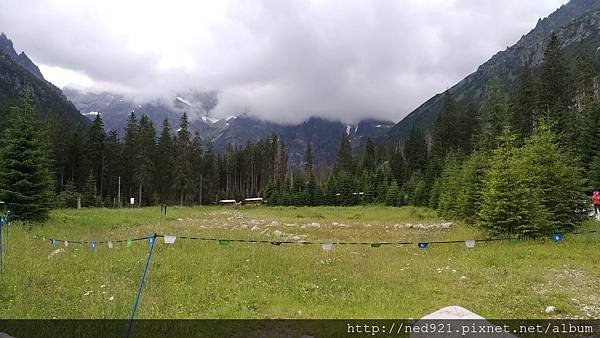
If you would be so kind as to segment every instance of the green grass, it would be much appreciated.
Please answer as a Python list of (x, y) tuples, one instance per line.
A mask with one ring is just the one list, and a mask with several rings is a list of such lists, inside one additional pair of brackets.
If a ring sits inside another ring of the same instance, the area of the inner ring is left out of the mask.
[[(215, 242), (177, 240), (174, 245), (166, 245), (160, 238), (155, 247), (137, 317), (150, 319), (177, 318), (417, 318), (446, 306), (459, 305), (488, 318), (600, 318), (600, 269), (600, 234), (567, 235), (562, 243), (554, 243), (546, 239), (511, 244), (505, 241), (480, 243), (472, 250), (461, 244), (433, 244), (424, 251), (413, 245), (391, 245), (374, 248), (367, 246), (335, 246), (331, 252), (324, 252), (319, 246), (291, 244), (278, 246), (256, 243), (231, 243), (224, 247)], [(83, 245), (71, 244), (63, 252), (50, 256), (51, 252), (63, 247), (62, 243), (52, 246), (47, 239), (98, 240), (143, 237), (154, 232), (183, 236), (283, 240), (274, 234), (279, 231), (290, 235), (305, 235), (304, 241), (415, 241), (481, 238), (487, 236), (475, 227), (456, 223), (449, 229), (395, 229), (394, 224), (442, 222), (432, 210), (417, 208), (373, 207), (268, 208), (264, 207), (234, 209), (218, 207), (170, 208), (168, 216), (160, 216), (159, 208), (129, 209), (61, 210), (53, 212), (48, 222), (29, 229), (22, 225), (13, 225), (0, 288), (0, 318), (129, 318), (148, 249), (148, 242), (135, 242), (129, 250), (122, 242), (110, 250), (103, 243), (95, 251)], [(587, 222), (583, 230), (600, 229), (600, 222)], [(543, 310), (551, 304), (558, 310), (549, 317)], [(309, 223), (319, 223), (319, 228), (301, 228)]]

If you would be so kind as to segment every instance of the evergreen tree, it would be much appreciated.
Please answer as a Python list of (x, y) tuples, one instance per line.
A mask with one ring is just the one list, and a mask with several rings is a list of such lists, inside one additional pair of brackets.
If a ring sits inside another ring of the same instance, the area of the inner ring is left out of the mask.
[(155, 176), (155, 168), (156, 148), (155, 131), (152, 123), (148, 116), (143, 114), (141, 118), (136, 139), (137, 140), (135, 176), (138, 187), (138, 204), (141, 208), (144, 200), (144, 196), (143, 192), (146, 191), (145, 197), (148, 198), (151, 196), (153, 180)]
[(139, 125), (135, 113), (131, 112), (127, 122), (122, 150), (123, 152), (121, 157), (123, 166), (122, 181), (122, 195), (128, 199), (127, 197), (133, 197), (135, 190), (135, 171), (138, 166), (137, 161), (138, 157), (137, 150), (138, 152), (137, 138), (139, 134)]
[(558, 131), (563, 131), (567, 130), (567, 109), (569, 104), (568, 77), (567, 65), (562, 52), (561, 43), (556, 33), (552, 33), (548, 40), (544, 54), (543, 61), (540, 67), (540, 72), (537, 85), (537, 103), (538, 109), (542, 115), (549, 116), (554, 123)]
[(173, 186), (174, 158), (174, 152), (173, 141), (171, 135), (171, 128), (168, 119), (164, 119), (162, 126), (162, 130), (159, 138), (157, 147), (156, 168), (155, 186), (158, 192), (160, 202), (163, 203), (169, 201), (171, 195), (170, 193)]
[(498, 141), (502, 133), (505, 124), (506, 112), (507, 108), (506, 101), (501, 89), (499, 80), (494, 74), (488, 82), (486, 94), (486, 99), (483, 107), (485, 119), (484, 140), (485, 143), (489, 149), (495, 149), (498, 145)]
[(307, 145), (304, 164), (304, 174), (307, 180), (306, 183), (306, 205), (313, 206), (317, 204), (317, 184), (313, 169), (313, 162), (312, 147), (309, 141)]
[(341, 171), (347, 173), (352, 174), (354, 171), (354, 167), (352, 155), (352, 151), (350, 139), (348, 135), (344, 133), (341, 138), (336, 162), (334, 167), (336, 173)]
[(473, 149), (473, 147), (481, 133), (481, 120), (479, 113), (474, 104), (470, 103), (459, 115), (458, 120), (458, 130), (455, 131), (458, 135), (458, 149), (465, 154), (470, 154)]
[(575, 100), (578, 110), (580, 111), (592, 101), (595, 97), (594, 90), (594, 78), (596, 73), (589, 49), (585, 43), (582, 40), (579, 45), (579, 51), (576, 59), (575, 76)]
[(516, 135), (506, 132), (501, 137), (499, 147), (494, 150), (490, 163), (490, 168), (484, 180), (484, 187), (482, 197), (481, 209), (479, 213), (479, 224), (497, 234), (519, 234), (525, 236), (535, 236), (545, 232), (551, 227), (550, 216), (541, 203), (542, 193), (537, 189), (532, 189), (527, 179), (527, 175), (519, 160), (516, 145)]
[(448, 152), (452, 149), (455, 149), (457, 144), (458, 144), (456, 131), (458, 126), (458, 110), (456, 102), (450, 93), (447, 90), (443, 97), (443, 106), (434, 124), (432, 132), (432, 146), (431, 151), (433, 157), (443, 160)]
[(175, 143), (175, 185), (179, 194), (180, 200), (180, 205), (183, 205), (188, 199), (193, 186), (192, 147), (188, 125), (187, 115), (185, 112), (181, 118), (176, 140)]
[(192, 163), (194, 187), (195, 193), (198, 197), (198, 203), (202, 204), (203, 197), (204, 191), (204, 181), (202, 157), (203, 154), (201, 137), (198, 132), (196, 132), (192, 141)]
[(39, 127), (33, 95), (31, 89), (27, 89), (22, 100), (21, 106), (16, 110), (3, 133), (3, 137), (0, 141), (0, 200), (5, 201), (8, 208), (11, 212), (11, 218), (16, 220), (33, 221), (42, 221), (46, 219), (51, 205), (52, 180), (49, 172), (45, 149)]
[(536, 118), (535, 111), (535, 95), (534, 84), (529, 66), (530, 65), (526, 63), (517, 78), (516, 83), (515, 93), (513, 97), (512, 107), (509, 118), (509, 122), (513, 130), (522, 138), (528, 137), (532, 132)]
[(85, 184), (82, 199), (82, 206), (89, 208), (95, 207), (100, 205), (97, 205), (98, 199), (96, 187), (96, 180), (94, 175), (91, 169)]
[(427, 161), (428, 156), (427, 143), (425, 138), (425, 134), (418, 128), (413, 124), (410, 130), (404, 146), (404, 156), (406, 160), (406, 164), (408, 171), (409, 175), (417, 171), (421, 171), (425, 168)]
[(486, 153), (481, 151), (473, 153), (464, 163), (461, 169), (461, 187), (460, 192), (456, 198), (456, 202), (459, 216), (465, 219), (469, 222), (475, 223), (478, 213), (481, 208), (481, 204), (484, 187), (484, 181), (486, 173), (488, 169), (488, 159)]
[(73, 181), (69, 181), (65, 186), (64, 190), (60, 192), (57, 196), (57, 201), (56, 206), (59, 208), (77, 208), (77, 201), (79, 194), (77, 193), (75, 185)]
[(455, 153), (450, 153), (447, 158), (444, 168), (439, 179), (439, 198), (438, 209), (443, 216), (456, 219), (461, 217), (458, 201), (463, 185), (463, 181), (461, 175), (461, 164)]
[(120, 142), (118, 133), (114, 130), (109, 132), (106, 142), (105, 149), (105, 164), (106, 162), (105, 171), (105, 192), (110, 202), (107, 206), (111, 205), (115, 207), (119, 205), (117, 200), (119, 179), (123, 171), (122, 154), (122, 145)]
[(207, 149), (204, 154), (202, 164), (203, 164), (204, 186), (204, 191), (203, 195), (204, 199), (203, 204), (215, 202), (217, 199), (218, 192), (217, 190), (219, 185), (218, 178), (217, 167), (217, 163), (212, 143), (208, 142)]
[(367, 170), (367, 171), (371, 172), (375, 171), (376, 163), (375, 144), (370, 137), (369, 137), (365, 146), (362, 168)]
[(583, 181), (580, 170), (575, 163), (574, 158), (567, 149), (559, 145), (558, 138), (551, 128), (549, 123), (541, 119), (532, 136), (527, 140), (521, 151), (522, 160), (521, 165), (529, 185), (530, 191), (539, 190), (541, 194), (538, 202), (548, 211), (551, 228), (543, 231), (539, 229), (540, 234), (548, 234), (552, 231), (558, 231), (573, 230), (580, 219), (575, 210), (582, 210), (585, 206), (585, 199), (583, 193)]
[(400, 190), (396, 180), (392, 180), (386, 195), (385, 201), (387, 206), (396, 206), (396, 207), (400, 206), (401, 201), (400, 194)]
[(86, 166), (91, 172), (95, 179), (97, 190), (101, 196), (103, 192), (103, 178), (105, 170), (105, 149), (106, 133), (105, 133), (103, 121), (100, 114), (97, 114), (88, 132), (85, 148)]

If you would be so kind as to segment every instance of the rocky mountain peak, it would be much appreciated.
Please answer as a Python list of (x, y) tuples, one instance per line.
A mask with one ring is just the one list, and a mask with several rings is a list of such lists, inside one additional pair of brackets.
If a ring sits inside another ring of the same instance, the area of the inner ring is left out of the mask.
[(44, 77), (39, 69), (29, 58), (23, 51), (18, 55), (14, 48), (13, 43), (3, 31), (0, 35), (0, 52), (6, 55), (11, 59), (29, 72), (37, 78), (41, 80), (45, 81)]

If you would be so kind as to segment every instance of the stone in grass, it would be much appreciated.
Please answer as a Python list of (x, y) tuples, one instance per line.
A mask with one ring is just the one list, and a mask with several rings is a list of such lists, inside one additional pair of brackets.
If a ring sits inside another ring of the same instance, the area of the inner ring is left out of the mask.
[[(495, 325), (487, 320), (483, 317), (459, 306), (448, 306), (425, 316), (415, 323), (413, 327), (417, 326), (422, 327), (431, 327), (430, 324), (436, 324), (435, 328), (441, 328), (443, 323), (446, 331), (449, 325), (454, 332), (441, 331), (437, 332), (427, 332), (411, 333), (409, 337), (452, 337), (456, 336), (465, 337), (479, 337), (483, 334), (479, 332), (465, 332), (465, 330), (473, 330), (473, 324), (476, 327), (495, 327)], [(506, 332), (496, 333), (487, 333), (486, 331), (485, 336), (514, 338), (515, 336)]]
[(545, 313), (547, 314), (551, 314), (557, 309), (553, 306), (549, 306), (545, 309)]

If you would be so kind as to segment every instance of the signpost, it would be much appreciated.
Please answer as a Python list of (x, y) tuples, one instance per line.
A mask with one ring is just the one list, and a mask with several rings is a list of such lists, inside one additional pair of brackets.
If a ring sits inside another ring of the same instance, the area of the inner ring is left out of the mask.
[(135, 198), (133, 197), (130, 198), (130, 204), (132, 208), (135, 204)]

